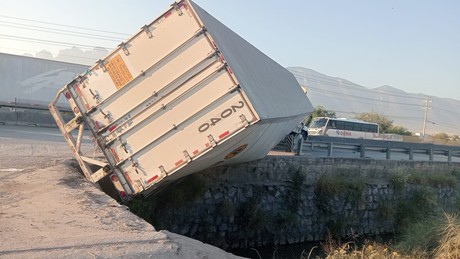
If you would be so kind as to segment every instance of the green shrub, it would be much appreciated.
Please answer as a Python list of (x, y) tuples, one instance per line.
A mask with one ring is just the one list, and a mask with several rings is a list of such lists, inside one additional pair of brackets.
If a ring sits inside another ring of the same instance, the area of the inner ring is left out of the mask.
[[(316, 197), (315, 203), (319, 212), (325, 216), (330, 218), (326, 225), (329, 233), (332, 237), (340, 237), (345, 227), (351, 223), (356, 221), (357, 214), (347, 216), (343, 216), (343, 208), (348, 204), (350, 204), (356, 208), (364, 201), (364, 193), (366, 186), (363, 177), (329, 176), (323, 176), (315, 183), (314, 190)], [(342, 208), (337, 208), (337, 200), (341, 204)]]
[(363, 196), (366, 185), (363, 177), (327, 176), (322, 176), (316, 183), (314, 187), (314, 191), (316, 196), (316, 204), (319, 209), (323, 211), (329, 211), (328, 207), (329, 207), (331, 201), (333, 201), (335, 197), (339, 196), (344, 198), (344, 202), (348, 202), (356, 206), (363, 201)]
[(151, 200), (146, 199), (142, 196), (137, 196), (126, 204), (129, 208), (131, 212), (142, 218), (148, 222), (151, 223), (151, 216), (153, 209), (153, 204)]
[(378, 218), (382, 220), (392, 220), (395, 218), (396, 214), (396, 210), (395, 205), (391, 202), (380, 202), (377, 207), (376, 210)]
[(400, 251), (402, 251), (405, 253), (409, 253), (417, 251), (421, 251), (425, 253), (429, 253), (429, 251), (434, 249), (436, 245), (436, 223), (434, 223), (432, 217), (421, 219), (419, 219), (411, 222), (407, 222), (402, 231), (398, 236), (398, 243), (395, 247)]
[(290, 211), (281, 211), (279, 214), (277, 221), (278, 226), (281, 228), (285, 228), (291, 226), (295, 226), (299, 221), (298, 215), (297, 214)]
[(412, 174), (408, 170), (402, 169), (397, 169), (390, 173), (390, 181), (393, 186), (395, 190), (401, 192), (408, 184)]
[(219, 214), (226, 218), (228, 218), (234, 216), (235, 210), (234, 206), (229, 200), (225, 199), (218, 205), (217, 211)]
[(455, 188), (457, 181), (456, 177), (452, 175), (442, 174), (435, 174), (431, 175), (428, 175), (427, 178), (427, 183), (431, 186), (437, 188), (441, 186), (442, 187), (446, 187)]
[(397, 212), (396, 216), (397, 222), (397, 229), (402, 229), (406, 226), (409, 226), (411, 223), (419, 221), (424, 219), (428, 216), (432, 215), (439, 210), (438, 203), (437, 205), (436, 195), (431, 188), (424, 186), (416, 186), (414, 190), (409, 193), (407, 198), (400, 199), (400, 201), (397, 207)]
[(305, 183), (306, 176), (307, 175), (303, 174), (301, 170), (296, 170), (290, 169), (291, 174), (291, 178), (288, 182), (288, 186), (287, 186), (289, 191), (284, 198), (286, 204), (289, 211), (293, 213), (297, 213), (301, 203), (301, 195), (304, 190), (303, 187), (304, 181)]
[(266, 212), (260, 207), (260, 203), (261, 199), (257, 194), (241, 204), (237, 211), (237, 222), (239, 226), (247, 227), (247, 230), (255, 231), (262, 230), (268, 222), (268, 216)]

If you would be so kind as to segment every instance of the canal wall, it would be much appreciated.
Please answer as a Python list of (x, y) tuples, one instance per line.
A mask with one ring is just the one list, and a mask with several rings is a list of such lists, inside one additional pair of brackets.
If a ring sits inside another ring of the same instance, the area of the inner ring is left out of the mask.
[(225, 249), (290, 244), (308, 241), (320, 241), (329, 237), (356, 237), (366, 235), (393, 233), (398, 227), (399, 219), (413, 207), (427, 211), (435, 208), (442, 208), (448, 211), (455, 211), (459, 204), (458, 178), (460, 180), (460, 163), (454, 163), (331, 158), (310, 159), (305, 157), (270, 156), (260, 160), (232, 166), (223, 166), (212, 168), (185, 178), (178, 183), (170, 186), (152, 198), (132, 207), (133, 211), (139, 213), (153, 223), (156, 229), (164, 229), (202, 241)]

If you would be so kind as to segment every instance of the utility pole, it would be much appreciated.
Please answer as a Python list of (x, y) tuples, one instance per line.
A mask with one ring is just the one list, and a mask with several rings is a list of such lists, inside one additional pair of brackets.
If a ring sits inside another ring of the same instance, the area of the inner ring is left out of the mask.
[(427, 96), (424, 102), (424, 114), (423, 129), (422, 131), (423, 139), (425, 139), (426, 131), (426, 127), (428, 119), (428, 110), (431, 109), (430, 102), (431, 104), (431, 99)]

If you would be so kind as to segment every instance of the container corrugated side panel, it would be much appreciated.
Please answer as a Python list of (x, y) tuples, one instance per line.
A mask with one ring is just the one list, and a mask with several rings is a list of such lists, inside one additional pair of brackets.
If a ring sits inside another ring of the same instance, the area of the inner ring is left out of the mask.
[[(190, 0), (191, 5), (199, 17), (199, 21), (206, 29), (216, 46), (221, 52), (239, 84), (242, 89), (242, 93), (257, 112), (260, 120), (257, 124), (251, 126), (232, 140), (232, 146), (223, 151), (215, 150), (214, 154), (224, 153), (242, 146), (246, 147), (239, 155), (230, 160), (209, 158), (209, 164), (227, 164), (248, 161), (264, 157), (268, 152), (309, 114), (313, 111), (313, 107), (298, 83), (293, 74), (260, 51)], [(216, 149), (225, 149), (225, 145)]]
[(85, 119), (92, 128), (104, 152), (118, 175), (126, 178), (135, 193), (141, 192), (188, 165), (243, 130), (249, 125), (259, 120), (252, 106), (241, 93), (234, 77), (227, 69), (226, 63), (197, 21), (195, 15), (186, 2), (179, 2), (179, 10), (173, 8), (149, 26), (150, 35), (146, 32), (141, 32), (125, 43), (125, 47), (117, 50), (106, 58), (107, 62), (102, 62), (90, 70), (83, 80), (68, 86), (87, 115)]
[[(280, 118), (286, 118), (309, 113), (313, 111), (313, 107), (298, 83), (293, 74), (246, 41), (196, 4), (191, 2), (193, 8), (200, 18), (200, 21), (215, 41), (235, 75), (241, 87), (258, 113), (262, 121), (267, 119)], [(289, 42), (286, 42), (286, 50), (289, 51)], [(273, 37), (277, 37), (275, 30)], [(260, 10), (254, 10), (254, 12), (260, 12)]]

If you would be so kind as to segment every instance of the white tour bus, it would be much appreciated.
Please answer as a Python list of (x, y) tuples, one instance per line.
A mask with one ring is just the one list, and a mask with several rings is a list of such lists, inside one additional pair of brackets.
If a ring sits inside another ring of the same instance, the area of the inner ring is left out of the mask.
[(379, 132), (379, 125), (375, 123), (352, 119), (340, 118), (318, 117), (312, 120), (308, 128), (308, 135), (311, 136), (319, 136), (319, 135), (335, 137), (340, 137), (364, 139), (383, 139)]

